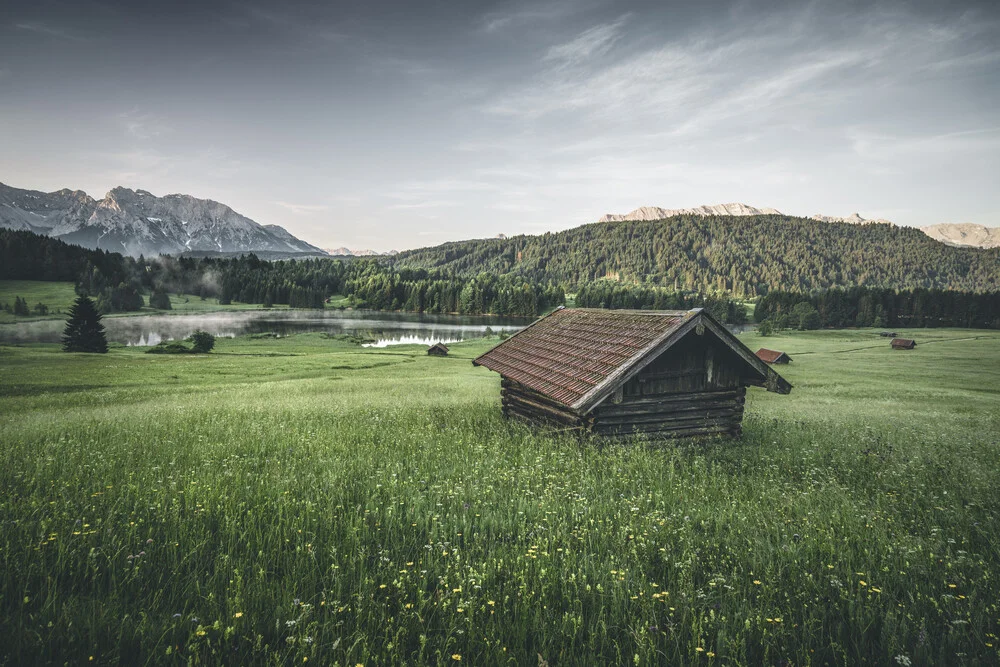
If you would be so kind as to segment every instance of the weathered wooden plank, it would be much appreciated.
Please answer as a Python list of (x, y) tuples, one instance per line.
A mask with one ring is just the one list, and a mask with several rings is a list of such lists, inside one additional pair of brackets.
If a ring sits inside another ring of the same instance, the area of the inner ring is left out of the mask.
[(717, 391), (695, 392), (683, 394), (661, 394), (638, 397), (627, 397), (619, 404), (615, 405), (608, 402), (602, 403), (596, 410), (600, 410), (612, 407), (618, 408), (626, 406), (661, 405), (670, 405), (678, 403), (685, 403), (703, 400), (709, 401), (716, 400), (745, 400), (745, 388), (738, 388), (729, 390)]
[(593, 414), (599, 419), (610, 418), (627, 418), (631, 416), (640, 416), (652, 414), (669, 414), (681, 412), (706, 411), (723, 409), (742, 410), (744, 402), (733, 398), (728, 400), (706, 401), (676, 402), (667, 405), (661, 404), (630, 405), (610, 406), (596, 410)]
[(501, 383), (501, 392), (509, 391), (513, 391), (527, 397), (536, 402), (548, 405), (557, 409), (575, 414), (580, 414), (563, 404), (547, 396), (529, 388), (521, 384), (504, 378)]
[(612, 416), (600, 415), (594, 422), (603, 425), (627, 425), (633, 423), (637, 424), (678, 422), (699, 420), (706, 422), (722, 419), (733, 421), (740, 421), (743, 413), (741, 409), (731, 408), (723, 408), (711, 410), (690, 410), (675, 412), (666, 412), (650, 413), (642, 415)]
[(704, 369), (700, 368), (695, 368), (691, 369), (669, 370), (664, 371), (642, 373), (635, 379), (640, 384), (654, 381), (674, 379), (682, 377), (694, 377), (704, 375)]
[(696, 428), (654, 431), (635, 431), (627, 432), (623, 431), (609, 432), (598, 432), (602, 437), (615, 438), (621, 438), (633, 436), (641, 434), (654, 439), (671, 439), (687, 437), (704, 437), (725, 436), (738, 437), (740, 434), (738, 430), (728, 427), (711, 427), (707, 428)]
[(535, 416), (564, 423), (568, 425), (576, 425), (582, 422), (581, 418), (575, 414), (557, 409), (531, 400), (525, 397), (508, 391), (504, 397), (504, 405), (509, 411), (513, 410), (529, 416)]
[[(735, 398), (739, 396), (744, 396), (746, 392), (741, 392), (739, 387), (734, 389), (725, 389), (713, 391), (694, 391), (679, 396), (676, 394), (657, 394), (630, 398), (626, 398), (622, 403), (633, 403), (637, 404), (663, 402), (697, 400), (703, 398), (709, 399), (726, 398)], [(605, 406), (602, 402), (601, 407)]]
[(717, 416), (710, 418), (667, 419), (652, 419), (619, 423), (599, 421), (594, 423), (594, 431), (615, 430), (660, 430), (678, 428), (699, 427), (732, 426), (739, 425), (740, 420), (729, 416)]
[(570, 425), (570, 421), (548, 412), (535, 410), (526, 405), (516, 404), (508, 404), (504, 406), (504, 412), (505, 416), (512, 416), (516, 415), (537, 423), (552, 424), (556, 424), (561, 426)]

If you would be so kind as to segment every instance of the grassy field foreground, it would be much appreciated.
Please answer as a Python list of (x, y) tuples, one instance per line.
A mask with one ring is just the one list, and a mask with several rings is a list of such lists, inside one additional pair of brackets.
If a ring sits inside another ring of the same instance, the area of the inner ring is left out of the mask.
[[(0, 663), (248, 664), (621, 664), (997, 664), (1000, 628), (1000, 333), (920, 329), (915, 352), (894, 352), (871, 331), (813, 332), (767, 338), (765, 346), (786, 350), (795, 361), (780, 370), (796, 387), (789, 397), (751, 389), (743, 439), (655, 447), (612, 445), (541, 433), (499, 417), (499, 377), (469, 363), (489, 342), (455, 344), (448, 358), (429, 358), (416, 346), (368, 350), (309, 334), (282, 339), (222, 339), (211, 356), (163, 357), (121, 348), (96, 356), (59, 353), (56, 346), (0, 347)], [(754, 350), (762, 339), (743, 337)]]

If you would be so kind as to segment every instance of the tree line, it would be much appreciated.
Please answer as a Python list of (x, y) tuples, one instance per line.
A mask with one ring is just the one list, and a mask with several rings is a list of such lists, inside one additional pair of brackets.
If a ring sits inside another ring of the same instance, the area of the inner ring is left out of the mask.
[[(269, 306), (281, 304), (296, 308), (324, 308), (331, 295), (343, 295), (354, 306), (374, 309), (434, 313), (490, 314), (532, 317), (565, 302), (565, 293), (558, 284), (540, 284), (518, 275), (495, 276), (487, 273), (463, 277), (447, 269), (398, 268), (377, 259), (366, 258), (349, 260), (320, 258), (265, 261), (252, 254), (234, 258), (180, 257), (135, 258), (81, 248), (29, 232), (0, 231), (0, 256), (3, 260), (0, 279), (53, 280), (74, 281), (78, 294), (92, 296), (99, 312), (134, 311), (145, 306), (144, 293), (151, 308), (170, 309), (169, 293), (190, 294), (204, 299), (217, 298), (222, 305), (237, 302)], [(16, 255), (19, 261), (8, 264), (6, 259)]]
[[(399, 261), (387, 258), (263, 260), (251, 254), (235, 258), (185, 257), (130, 258), (119, 254), (85, 249), (29, 232), (0, 230), (0, 279), (74, 281), (78, 294), (93, 296), (98, 312), (133, 311), (144, 307), (170, 308), (169, 292), (265, 306), (284, 304), (298, 308), (323, 308), (331, 295), (342, 295), (351, 306), (415, 312), (533, 316), (564, 303), (566, 289), (576, 289), (576, 305), (588, 307), (662, 309), (706, 307), (721, 320), (740, 324), (745, 316), (737, 288), (748, 274), (734, 273), (704, 281), (720, 258), (772, 252), (768, 249), (750, 249), (741, 243), (759, 242), (758, 234), (775, 234), (769, 249), (784, 238), (788, 257), (799, 256), (796, 233), (816, 242), (816, 256), (834, 255), (830, 244), (844, 242), (844, 255), (867, 267), (873, 260), (854, 244), (885, 244), (887, 234), (917, 254), (901, 265), (894, 258), (883, 270), (851, 268), (849, 280), (889, 282), (886, 286), (831, 287), (826, 272), (809, 273), (809, 261), (779, 280), (757, 283), (756, 321), (805, 328), (824, 326), (947, 326), (1000, 328), (997, 276), (1000, 271), (1000, 249), (986, 250), (951, 248), (927, 239), (921, 232), (876, 225), (827, 224), (775, 216), (716, 218), (681, 217), (655, 223), (601, 223), (558, 234), (467, 242), (407, 253)], [(672, 267), (670, 259), (677, 247), (686, 247), (699, 268), (684, 276), (685, 260)], [(922, 286), (898, 287), (892, 277), (902, 282), (919, 279), (951, 285), (952, 289)], [(611, 270), (609, 259), (628, 246), (629, 261), (615, 260), (614, 267), (630, 266), (629, 271)], [(651, 262), (650, 274), (632, 280), (628, 275)], [(739, 268), (772, 275), (766, 265)], [(16, 299), (13, 308), (23, 315), (28, 305)], [(605, 240), (609, 244), (600, 257), (593, 255)], [(581, 263), (588, 257), (596, 263), (586, 270)], [(795, 275), (794, 288), (781, 289)], [(778, 223), (788, 228), (779, 234)]]
[(833, 289), (808, 295), (794, 292), (772, 292), (762, 297), (756, 304), (754, 319), (759, 323), (767, 322), (772, 325), (805, 328), (834, 327), (955, 327), (1000, 329), (1000, 292), (982, 293), (928, 289), (895, 290), (856, 287), (848, 289)]
[(684, 293), (670, 289), (655, 286), (627, 285), (613, 280), (601, 280), (581, 285), (575, 294), (575, 304), (580, 307), (620, 309), (675, 310), (687, 310), (699, 307), (705, 308), (721, 321), (733, 324), (744, 324), (747, 320), (747, 312), (744, 305), (725, 294), (715, 295), (705, 295), (694, 293)]

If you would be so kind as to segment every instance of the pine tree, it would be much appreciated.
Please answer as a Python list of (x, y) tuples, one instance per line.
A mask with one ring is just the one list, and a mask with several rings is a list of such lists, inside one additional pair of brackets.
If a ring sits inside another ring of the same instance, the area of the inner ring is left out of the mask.
[(69, 352), (81, 352), (106, 353), (108, 350), (104, 327), (101, 323), (101, 316), (92, 300), (86, 296), (79, 296), (69, 311), (69, 318), (63, 333), (63, 350)]

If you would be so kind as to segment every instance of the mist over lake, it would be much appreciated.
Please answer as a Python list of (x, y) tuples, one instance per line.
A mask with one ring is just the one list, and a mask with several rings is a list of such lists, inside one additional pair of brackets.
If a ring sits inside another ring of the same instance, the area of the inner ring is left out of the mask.
[[(278, 310), (184, 315), (179, 314), (115, 317), (104, 318), (108, 341), (133, 346), (155, 345), (164, 341), (184, 339), (199, 328), (219, 337), (234, 337), (249, 334), (271, 333), (280, 336), (309, 332), (355, 335), (371, 339), (373, 346), (380, 347), (395, 344), (430, 344), (434, 342), (452, 342), (481, 337), (488, 326), (495, 332), (514, 332), (530, 323), (530, 319), (474, 316), (436, 315), (367, 311), (347, 311)], [(0, 343), (56, 343), (60, 341), (64, 324), (63, 320), (42, 320), (0, 325)]]

